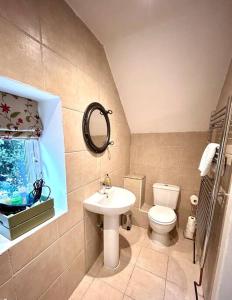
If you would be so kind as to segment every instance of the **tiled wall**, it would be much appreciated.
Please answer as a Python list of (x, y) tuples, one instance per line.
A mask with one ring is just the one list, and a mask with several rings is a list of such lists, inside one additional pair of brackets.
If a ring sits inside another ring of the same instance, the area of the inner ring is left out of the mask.
[[(9, 250), (0, 257), (0, 298), (29, 300), (36, 299), (67, 299), (96, 258), (101, 248), (101, 237), (96, 227), (97, 217), (93, 214), (83, 211), (82, 200), (99, 189), (99, 180), (106, 172), (110, 174), (114, 185), (123, 185), (123, 175), (129, 171), (129, 158), (130, 134), (128, 126), (108, 64), (103, 47), (88, 29), (74, 14), (65, 2), (61, 0), (10, 0), (0, 2), (0, 74), (34, 86), (61, 96), (63, 109), (63, 120), (65, 140), (68, 199), (69, 212), (61, 218), (42, 229)], [(82, 137), (81, 124), (84, 110), (91, 101), (100, 101), (106, 108), (114, 110), (110, 117), (112, 126), (112, 139), (115, 143), (110, 149), (102, 155), (94, 155), (87, 150)]]
[[(227, 207), (227, 205), (229, 198), (225, 198), (228, 200), (220, 203), (218, 200), (216, 203), (215, 208), (212, 225), (212, 231), (209, 242), (209, 248), (206, 260), (205, 267), (203, 275), (203, 285), (204, 297), (206, 300), (210, 300), (213, 287), (216, 268), (218, 260), (218, 255), (221, 250), (220, 248), (222, 233), (224, 229), (224, 223), (226, 227), (231, 222), (225, 218)], [(232, 61), (231, 61), (219, 99), (217, 109), (219, 109), (226, 105), (228, 99), (232, 94)], [(231, 145), (230, 141), (226, 149), (227, 162), (227, 166), (226, 171), (222, 179), (221, 185), (226, 192), (229, 193), (229, 188), (231, 188), (231, 176), (232, 170), (231, 164), (232, 158)], [(225, 185), (226, 182), (229, 185)]]
[[(153, 205), (153, 194), (152, 185), (156, 182), (167, 183), (180, 186), (181, 190), (181, 193), (178, 205), (179, 225), (183, 228), (186, 224), (187, 218), (190, 212), (190, 202), (189, 197), (193, 194), (198, 194), (200, 181), (200, 175), (198, 169), (201, 156), (207, 142), (207, 132), (186, 132), (184, 133), (162, 133), (140, 134), (133, 134), (131, 141), (130, 170), (130, 174), (137, 174), (146, 175), (145, 200), (146, 204)], [(135, 208), (133, 213), (137, 214), (138, 222), (143, 224), (145, 222), (146, 214), (141, 213)]]
[(219, 99), (218, 103), (217, 108), (218, 109), (222, 108), (227, 102), (229, 96), (232, 96), (232, 59), (231, 61), (228, 70), (227, 74), (226, 75), (225, 81), (223, 85), (221, 93)]

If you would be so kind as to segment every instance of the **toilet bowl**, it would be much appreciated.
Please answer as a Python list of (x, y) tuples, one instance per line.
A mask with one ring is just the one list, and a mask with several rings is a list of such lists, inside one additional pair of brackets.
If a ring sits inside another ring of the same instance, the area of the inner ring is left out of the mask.
[(169, 233), (173, 230), (175, 226), (177, 221), (177, 217), (174, 209), (176, 208), (180, 190), (178, 186), (160, 183), (154, 183), (153, 186), (154, 205), (148, 212), (149, 223), (152, 230), (151, 238), (154, 243), (158, 243), (167, 246), (170, 244), (170, 240)]
[(151, 238), (153, 242), (162, 244), (166, 246), (170, 245), (170, 239), (169, 234), (174, 228), (176, 224), (177, 218), (175, 213), (173, 209), (157, 205), (151, 208), (148, 213), (149, 223), (152, 230), (151, 237)]

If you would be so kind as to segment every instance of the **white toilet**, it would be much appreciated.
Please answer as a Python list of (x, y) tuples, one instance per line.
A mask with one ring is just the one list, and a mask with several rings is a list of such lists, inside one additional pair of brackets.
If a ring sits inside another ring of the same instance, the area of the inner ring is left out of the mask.
[(172, 185), (160, 183), (153, 183), (153, 190), (154, 206), (149, 210), (148, 215), (150, 226), (152, 228), (152, 232), (151, 239), (155, 242), (168, 246), (170, 242), (169, 232), (174, 228), (176, 224), (177, 218), (175, 211), (177, 204), (180, 191), (180, 187)]

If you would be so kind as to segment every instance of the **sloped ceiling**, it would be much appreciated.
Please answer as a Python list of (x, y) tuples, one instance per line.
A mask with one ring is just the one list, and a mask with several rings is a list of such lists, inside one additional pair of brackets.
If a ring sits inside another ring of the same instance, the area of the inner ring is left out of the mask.
[(111, 68), (129, 124), (132, 133), (195, 131), (207, 130), (210, 112), (214, 109), (218, 100), (229, 63), (232, 56), (232, 0), (194, 0), (84, 0), (66, 0), (79, 17), (84, 21), (105, 47)]

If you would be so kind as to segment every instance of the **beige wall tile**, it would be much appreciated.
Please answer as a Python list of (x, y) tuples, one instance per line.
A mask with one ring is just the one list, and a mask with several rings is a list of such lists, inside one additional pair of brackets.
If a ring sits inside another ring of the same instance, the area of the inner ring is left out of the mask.
[(18, 300), (27, 300), (36, 299), (44, 293), (48, 288), (62, 272), (61, 258), (59, 244), (56, 242), (48, 248), (40, 255), (24, 268), (17, 273), (13, 279), (14, 285)]
[(67, 186), (68, 192), (70, 192), (78, 188), (79, 187), (91, 182), (95, 180), (100, 177), (100, 162), (98, 157), (88, 151), (79, 151), (81, 152), (70, 153), (66, 154), (66, 166)]
[(12, 247), (9, 251), (9, 255), (10, 254), (13, 271), (15, 273), (37, 256), (50, 245), (58, 238), (58, 233), (57, 222), (52, 222), (39, 230), (25, 239), (21, 242)]
[(79, 67), (87, 74), (91, 75), (91, 77), (96, 79), (98, 81), (101, 73), (101, 61), (103, 49), (102, 45), (100, 43), (93, 34), (86, 26), (82, 26), (82, 42), (84, 50), (84, 54), (87, 59), (83, 59), (83, 63)]
[(78, 95), (77, 102), (77, 107), (79, 111), (85, 112), (86, 109), (89, 104), (93, 102), (99, 102), (104, 105), (103, 100), (103, 99), (99, 97), (99, 86), (97, 81), (88, 74), (83, 71), (80, 69), (78, 69), (77, 78)]
[(139, 180), (131, 178), (124, 178), (124, 188), (128, 189), (130, 191), (135, 194), (136, 199), (136, 203), (135, 201), (134, 207), (140, 208), (142, 203), (143, 189), (143, 180)]
[(221, 93), (217, 107), (217, 109), (219, 109), (223, 107), (227, 103), (228, 97), (232, 95), (232, 61), (231, 59), (230, 63), (226, 77)]
[(83, 63), (84, 59), (86, 62), (86, 56), (84, 56), (83, 37), (83, 32), (84, 24), (76, 17), (74, 13), (64, 1), (60, 0), (52, 0), (50, 1), (44, 0), (39, 1), (42, 38), (43, 43), (63, 56), (71, 61), (75, 64), (79, 63)]
[(82, 125), (83, 113), (69, 109), (63, 109), (63, 118), (64, 130), (65, 150), (67, 152), (71, 152), (75, 151), (86, 150), (86, 145), (83, 138), (82, 127)]
[(85, 227), (85, 237), (86, 243), (87, 243), (92, 240), (96, 239), (98, 240), (99, 238), (100, 230), (97, 226), (97, 224), (100, 224), (101, 220), (100, 215), (98, 214), (93, 213), (86, 210), (84, 211), (85, 219), (84, 217)]
[(106, 174), (118, 169), (122, 169), (125, 165), (126, 161), (126, 155), (121, 155), (124, 153), (122, 153), (124, 149), (122, 148), (111, 146), (112, 147), (108, 147), (107, 149), (101, 157), (101, 176), (103, 176)]
[[(109, 174), (109, 175), (111, 179), (112, 185), (116, 186), (123, 187), (123, 182), (124, 174), (125, 176), (128, 172), (124, 167), (123, 169), (117, 170), (110, 173)], [(104, 180), (104, 177), (102, 177), (102, 180)]]
[(78, 109), (78, 102), (77, 83), (78, 85), (77, 78), (77, 68), (74, 66), (67, 60), (59, 56), (52, 51), (46, 48), (47, 47), (42, 47), (43, 54), (43, 58), (44, 78), (45, 89), (61, 97), (63, 107), (64, 106), (73, 109)]
[(70, 230), (63, 235), (59, 240), (60, 248), (60, 256), (61, 262), (63, 269), (65, 269), (72, 264), (72, 261), (79, 255), (82, 250), (84, 250), (84, 225), (82, 220), (80, 223), (79, 223)]
[(2, 0), (0, 0), (0, 15), (4, 17), (9, 21), (14, 23), (17, 26), (35, 38), (35, 39), (40, 40), (40, 31), (39, 18), (37, 2), (36, 0), (29, 0), (31, 1), (25, 0), (16, 0), (18, 1), (10, 0), (6, 1)]
[(130, 211), (132, 211), (132, 223), (137, 226), (142, 226), (140, 227), (148, 228), (149, 221), (148, 218), (147, 212), (145, 212), (137, 208), (134, 208)]
[(94, 240), (90, 240), (87, 244), (86, 242), (86, 247), (85, 251), (86, 255), (86, 273), (89, 270), (96, 260), (102, 250), (103, 244), (103, 242), (99, 239), (92, 239)]
[(56, 299), (57, 300), (64, 300), (64, 293), (63, 291), (61, 277), (59, 277), (46, 291), (39, 299), (40, 300), (52, 300)]
[(80, 189), (74, 191), (68, 194), (68, 212), (58, 219), (58, 226), (60, 235), (62, 235), (76, 224), (80, 222), (83, 218), (83, 206), (82, 202), (84, 199), (84, 192), (83, 194), (84, 189), (80, 187)]
[(178, 204), (178, 208), (177, 209), (179, 226), (184, 229), (187, 223), (188, 216), (190, 215), (191, 211), (190, 196), (193, 194), (197, 194), (196, 191), (190, 190), (181, 190), (180, 200)]
[(63, 293), (63, 299), (68, 299), (69, 297), (81, 281), (85, 274), (85, 258), (84, 251), (82, 251), (79, 255), (72, 263), (69, 268), (65, 270), (65, 271), (61, 276), (61, 281)]
[(5, 42), (1, 44), (0, 67), (0, 72), (2, 76), (7, 76), (12, 78), (32, 85), (41, 88), (43, 87), (42, 65), (41, 58), (41, 53), (40, 44), (35, 41), (20, 31), (14, 26), (9, 23), (2, 18), (0, 18), (0, 39)]
[(4, 284), (0, 286), (0, 299), (18, 300), (17, 299), (17, 297), (15, 293), (13, 284), (12, 280), (10, 280), (8, 281)]
[(4, 253), (0, 255), (0, 286), (7, 281), (12, 277), (12, 272), (10, 263), (9, 254), (8, 252), (4, 252)]

